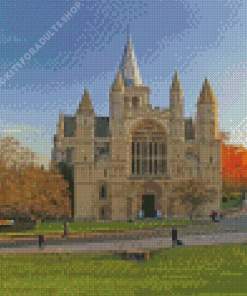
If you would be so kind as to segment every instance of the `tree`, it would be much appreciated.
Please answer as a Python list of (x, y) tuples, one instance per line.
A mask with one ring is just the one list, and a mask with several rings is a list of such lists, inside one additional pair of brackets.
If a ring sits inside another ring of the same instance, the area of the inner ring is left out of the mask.
[(71, 211), (71, 215), (73, 219), (74, 217), (74, 169), (73, 165), (69, 165), (64, 162), (62, 162), (55, 164), (55, 167), (57, 164), (57, 167), (60, 173), (67, 182), (68, 182), (69, 186), (70, 197)]
[(70, 209), (70, 202), (69, 197), (68, 184), (56, 170), (46, 171), (42, 168), (36, 167), (32, 165), (25, 167), (19, 168), (12, 166), (11, 168), (7, 168), (4, 164), (0, 164), (0, 219), (6, 219), (17, 220), (25, 219), (29, 221), (31, 220), (42, 219), (44, 220), (50, 218), (61, 219), (70, 218), (71, 214)]
[(21, 147), (21, 143), (16, 139), (14, 137), (8, 136), (6, 137), (0, 137), (0, 159), (3, 164), (8, 167), (15, 165), (16, 167), (20, 167), (28, 165), (31, 163), (35, 163), (35, 153), (29, 148), (27, 148)]
[(222, 146), (222, 170), (223, 192), (223, 196), (228, 197), (229, 201), (231, 193), (242, 192), (243, 196), (247, 190), (247, 150), (242, 146), (227, 145), (223, 143)]
[(220, 130), (219, 133), (219, 137), (222, 141), (222, 142), (226, 144), (227, 143), (230, 141), (230, 133), (228, 132), (226, 132), (222, 130)]
[(18, 168), (19, 167), (23, 167), (27, 166), (31, 164), (35, 166), (41, 166), (41, 164), (46, 164), (46, 167), (49, 161), (49, 155), (44, 155), (34, 152), (33, 152), (31, 148), (22, 147), (20, 142), (15, 138), (10, 136), (5, 136), (7, 137), (0, 137), (0, 161), (6, 165), (8, 167), (14, 166)]
[(174, 187), (172, 192), (176, 193), (177, 198), (181, 201), (181, 204), (185, 206), (186, 210), (186, 212), (190, 215), (192, 215), (198, 207), (200, 205), (208, 202), (208, 198), (211, 192), (207, 191), (204, 182), (201, 181), (200, 178), (188, 179), (186, 180), (181, 182), (180, 185)]

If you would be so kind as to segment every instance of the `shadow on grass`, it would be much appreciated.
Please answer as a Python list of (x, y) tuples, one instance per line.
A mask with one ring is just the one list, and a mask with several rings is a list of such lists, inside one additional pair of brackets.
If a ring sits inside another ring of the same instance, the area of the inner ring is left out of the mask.
[(145, 261), (144, 259), (144, 255), (142, 254), (132, 255), (132, 257), (127, 259), (127, 254), (123, 252), (119, 251), (115, 253), (103, 254), (97, 254), (92, 255), (91, 260), (94, 261), (108, 260), (111, 261), (124, 261), (122, 260), (128, 261), (149, 262), (153, 261), (153, 262), (161, 260), (167, 261), (169, 254), (168, 254), (170, 249), (168, 248), (164, 248), (153, 252), (151, 252), (149, 261)]

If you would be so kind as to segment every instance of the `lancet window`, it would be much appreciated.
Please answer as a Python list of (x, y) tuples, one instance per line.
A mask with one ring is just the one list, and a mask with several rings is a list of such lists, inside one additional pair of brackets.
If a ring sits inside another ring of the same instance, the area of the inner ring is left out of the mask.
[(165, 175), (167, 172), (167, 141), (166, 134), (162, 127), (158, 126), (155, 122), (150, 121), (140, 127), (133, 133), (132, 138), (132, 175), (137, 176), (149, 175), (156, 176)]

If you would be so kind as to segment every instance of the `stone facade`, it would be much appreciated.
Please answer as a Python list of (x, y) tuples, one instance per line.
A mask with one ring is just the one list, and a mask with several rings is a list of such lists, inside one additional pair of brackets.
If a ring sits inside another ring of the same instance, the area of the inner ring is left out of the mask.
[[(205, 204), (198, 208), (198, 213), (208, 215), (214, 210), (219, 211), (221, 207), (221, 194), (222, 190), (221, 171), (221, 142), (218, 131), (217, 102), (208, 80), (205, 79), (197, 104), (197, 116), (195, 120), (191, 118), (184, 118), (184, 101), (181, 84), (176, 70), (170, 90), (170, 109), (152, 108), (149, 102), (150, 88), (144, 85), (140, 76), (130, 38), (128, 39), (122, 61), (114, 82), (110, 89), (109, 100), (110, 104), (109, 117), (96, 117), (88, 90), (85, 90), (83, 97), (75, 116), (66, 116), (60, 113), (58, 128), (54, 143), (53, 162), (65, 162), (74, 166), (75, 198), (75, 219), (118, 220), (124, 220), (137, 217), (138, 213), (145, 216), (185, 214), (185, 207), (181, 204), (172, 189), (184, 180), (191, 178), (201, 177), (205, 182), (209, 197)], [(213, 202), (209, 202), (212, 196)]]

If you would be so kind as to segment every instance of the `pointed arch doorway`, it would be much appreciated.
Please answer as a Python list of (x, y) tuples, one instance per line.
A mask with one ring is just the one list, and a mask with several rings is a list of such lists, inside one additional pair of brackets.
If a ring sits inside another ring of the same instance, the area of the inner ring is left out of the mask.
[(162, 188), (156, 182), (152, 181), (145, 181), (143, 190), (139, 196), (138, 208), (138, 212), (140, 209), (142, 212), (142, 217), (147, 218), (153, 218), (157, 216), (159, 210), (160, 214), (162, 210)]
[(155, 216), (155, 195), (142, 195), (142, 210), (145, 218), (154, 218)]

